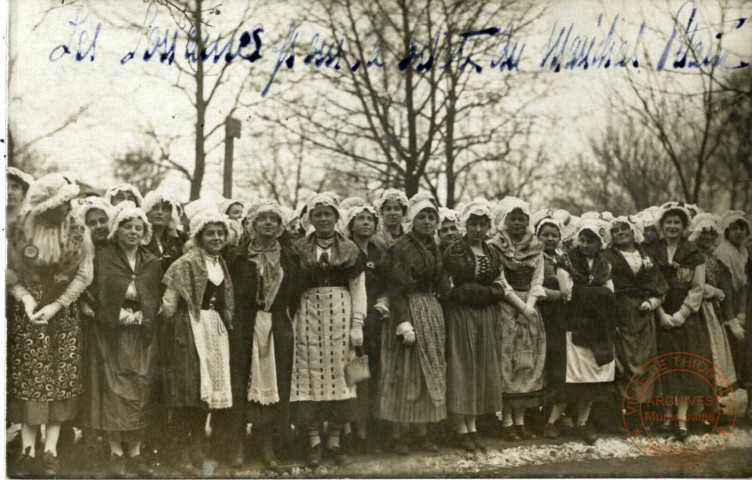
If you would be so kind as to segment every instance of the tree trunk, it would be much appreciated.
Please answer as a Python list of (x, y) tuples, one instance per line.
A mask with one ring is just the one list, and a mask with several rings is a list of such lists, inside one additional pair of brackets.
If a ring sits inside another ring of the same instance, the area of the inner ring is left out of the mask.
[(190, 200), (197, 200), (200, 196), (202, 184), (205, 171), (205, 161), (206, 157), (205, 148), (205, 119), (207, 106), (204, 97), (204, 73), (203, 56), (202, 19), (201, 0), (197, 0), (194, 15), (195, 30), (197, 50), (197, 60), (195, 73), (196, 91), (195, 105), (197, 114), (195, 128), (195, 161), (193, 178), (191, 183)]

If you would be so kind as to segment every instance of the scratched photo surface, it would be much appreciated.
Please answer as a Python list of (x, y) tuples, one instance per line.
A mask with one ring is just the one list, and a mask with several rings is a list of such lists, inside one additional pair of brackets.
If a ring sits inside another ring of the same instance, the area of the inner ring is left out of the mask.
[[(269, 199), (293, 211), (324, 190), (376, 204), (383, 189), (396, 187), (410, 197), (420, 191), (430, 192), (442, 207), (458, 208), (480, 196), (495, 202), (509, 195), (526, 200), (532, 213), (545, 208), (564, 209), (574, 215), (595, 211), (627, 216), (675, 200), (718, 214), (730, 209), (752, 212), (752, 3), (746, 0), (304, 0), (12, 0), (8, 1), (7, 163), (37, 178), (57, 171), (79, 184), (82, 199), (126, 182), (142, 192), (167, 191), (182, 204)], [(487, 447), (469, 454), (459, 446), (453, 417), (428, 425), (428, 434), (439, 451), (408, 444), (409, 455), (394, 454), (391, 423), (376, 418), (368, 423), (367, 446), (359, 451), (355, 432), (349, 436), (349, 463), (326, 457), (315, 470), (306, 463), (308, 437), (304, 424), (274, 435), (278, 465), (271, 470), (263, 459), (263, 431), (246, 424), (245, 460), (239, 467), (226, 459), (237, 446), (222, 441), (224, 425), (208, 419), (204, 431), (192, 433), (208, 458), (192, 475), (179, 468), (182, 444), (169, 439), (178, 421), (167, 409), (159, 423), (167, 440), (146, 442), (143, 451), (153, 477), (532, 477), (751, 476), (752, 427), (746, 388), (752, 378), (750, 371), (739, 373), (734, 409), (723, 410), (733, 431), (721, 449), (696, 465), (679, 467), (650, 459), (625, 430), (621, 400), (594, 404), (590, 417), (600, 436), (592, 446), (564, 430), (556, 440), (542, 437), (551, 404), (527, 410), (525, 422), (536, 438), (508, 441), (500, 413), (477, 416), (477, 427)], [(111, 451), (106, 432), (95, 432), (89, 445), (76, 419), (63, 424), (58, 449), (61, 477), (108, 477)], [(21, 450), (22, 426), (7, 422), (6, 445), (9, 460)], [(378, 393), (365, 401), (379, 403)]]

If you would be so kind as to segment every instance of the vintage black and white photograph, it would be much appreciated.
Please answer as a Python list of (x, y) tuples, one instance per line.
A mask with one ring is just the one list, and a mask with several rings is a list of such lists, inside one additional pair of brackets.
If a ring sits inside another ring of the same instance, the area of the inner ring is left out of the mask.
[(6, 201), (2, 233), (5, 240), (5, 413), (4, 472), (7, 478), (219, 478), (752, 477), (752, 416), (747, 395), (752, 383), (752, 237), (752, 0), (9, 0), (3, 8)]

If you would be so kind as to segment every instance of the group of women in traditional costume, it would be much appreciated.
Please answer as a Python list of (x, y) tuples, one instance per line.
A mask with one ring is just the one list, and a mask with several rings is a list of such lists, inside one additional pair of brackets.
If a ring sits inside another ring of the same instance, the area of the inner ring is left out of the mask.
[[(233, 468), (245, 464), (248, 425), (266, 467), (279, 468), (281, 448), (297, 438), (305, 447), (304, 462), (314, 468), (328, 456), (341, 466), (352, 462), (352, 455), (389, 449), (399, 456), (414, 451), (436, 452), (443, 439), (431, 425), (446, 421), (455, 446), (470, 452), (488, 450), (487, 436), (498, 433), (507, 442), (560, 436), (567, 427), (590, 445), (598, 439), (591, 415), (594, 402), (605, 401), (618, 410), (628, 382), (649, 360), (663, 353), (686, 352), (711, 360), (722, 373), (716, 386), (727, 393), (750, 383), (750, 350), (746, 319), (750, 269), (748, 255), (749, 223), (742, 211), (729, 211), (719, 217), (675, 201), (625, 217), (589, 211), (578, 218), (560, 209), (532, 212), (527, 202), (511, 196), (492, 203), (480, 197), (453, 210), (440, 207), (433, 196), (422, 191), (408, 199), (400, 190), (386, 189), (373, 206), (357, 196), (341, 200), (334, 192), (319, 193), (296, 211), (268, 200), (182, 203), (164, 191), (141, 193), (129, 184), (113, 186), (103, 196), (78, 199), (79, 187), (60, 173), (35, 180), (17, 169), (8, 169), (8, 420), (21, 424), (21, 451), (11, 464), (21, 474), (56, 475), (60, 468), (56, 441), (67, 424), (81, 429), (93, 461), (105, 445), (110, 476), (152, 476), (162, 454), (189, 475), (205, 472), (215, 456)], [(642, 401), (659, 394), (680, 399), (709, 394), (710, 386), (691, 375), (674, 375), (652, 385)], [(686, 439), (690, 428), (691, 401), (664, 407), (665, 415), (652, 428)], [(40, 424), (45, 426), (45, 445), (36, 445)]]

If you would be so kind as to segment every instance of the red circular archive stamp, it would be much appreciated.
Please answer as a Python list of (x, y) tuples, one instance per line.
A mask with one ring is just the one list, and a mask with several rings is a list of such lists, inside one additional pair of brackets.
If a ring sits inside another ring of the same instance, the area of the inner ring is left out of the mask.
[[(713, 362), (700, 355), (684, 352), (673, 352), (654, 357), (640, 367), (637, 373), (631, 377), (623, 393), (622, 420), (631, 441), (642, 454), (661, 464), (673, 466), (687, 466), (702, 463), (724, 448), (730, 437), (736, 421), (736, 399), (728, 378)], [(668, 379), (673, 375), (686, 377), (690, 375), (697, 377), (709, 386), (708, 393), (703, 395), (673, 396), (664, 395), (660, 389), (661, 379)], [(669, 432), (675, 432), (682, 420), (688, 424), (699, 424), (706, 429), (710, 425), (710, 431), (692, 435), (687, 443), (679, 442), (674, 435), (663, 435), (657, 431), (667, 423)], [(732, 418), (730, 422), (720, 422), (724, 413)], [(677, 412), (682, 405), (686, 413), (681, 415)]]

